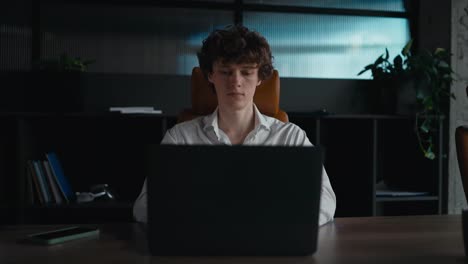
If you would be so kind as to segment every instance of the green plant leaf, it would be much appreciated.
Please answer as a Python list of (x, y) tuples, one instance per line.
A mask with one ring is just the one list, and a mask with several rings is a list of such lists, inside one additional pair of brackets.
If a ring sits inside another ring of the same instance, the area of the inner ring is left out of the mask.
[(429, 124), (428, 119), (425, 119), (423, 123), (421, 124), (420, 129), (421, 131), (425, 133), (429, 133), (430, 127), (429, 128), (430, 122)]
[(398, 71), (396, 72), (401, 72), (403, 69), (403, 60), (401, 56), (399, 55), (397, 55), (394, 59), (393, 61), (395, 69)]
[(384, 62), (385, 60), (383, 57), (383, 53), (382, 55), (378, 57), (374, 63), (375, 67), (378, 67), (376, 66)]
[(403, 48), (401, 52), (403, 55), (408, 57), (409, 55), (410, 57), (410, 51), (413, 41), (413, 39), (409, 39), (411, 40), (409, 41), (408, 42)]
[(427, 158), (431, 160), (434, 160), (436, 156), (435, 155), (433, 151), (429, 150), (425, 152), (424, 156)]
[(372, 69), (374, 65), (372, 64), (368, 64), (370, 65), (364, 66), (366, 67), (357, 74), (358, 75), (360, 75), (369, 70)]
[(446, 52), (446, 50), (442, 48), (437, 48), (434, 53), (434, 55), (439, 55), (443, 56)]
[(423, 101), (425, 96), (422, 90), (418, 90), (416, 94), (416, 99), (417, 97), (418, 101), (422, 101), (421, 102)]
[(432, 140), (434, 133), (438, 128), (437, 118), (446, 114), (447, 108), (446, 100), (455, 99), (455, 96), (450, 92), (451, 84), (456, 80), (453, 76), (458, 76), (452, 69), (449, 63), (451, 54), (444, 49), (438, 48), (432, 52), (425, 49), (419, 50), (417, 54), (411, 55), (411, 48), (414, 40), (412, 38), (403, 48), (400, 55), (395, 56), (390, 62), (388, 48), (385, 48), (385, 53), (377, 57), (373, 64), (367, 66), (357, 75), (359, 75), (371, 69), (374, 80), (395, 80), (397, 83), (406, 80), (414, 81), (417, 83), (416, 90), (416, 106), (417, 111), (416, 116), (415, 131), (421, 152), (423, 152), (426, 158), (434, 159), (435, 155), (432, 149), (433, 145)]
[(449, 64), (446, 62), (442, 60), (440, 61), (439, 62), (437, 66), (443, 68), (448, 68), (446, 69), (450, 68)]

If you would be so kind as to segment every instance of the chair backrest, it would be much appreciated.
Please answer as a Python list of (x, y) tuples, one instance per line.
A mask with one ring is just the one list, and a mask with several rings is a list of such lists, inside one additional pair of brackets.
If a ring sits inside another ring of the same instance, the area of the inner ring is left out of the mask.
[[(191, 93), (192, 109), (186, 109), (179, 114), (177, 122), (181, 122), (190, 120), (196, 117), (211, 114), (216, 108), (218, 103), (216, 95), (210, 86), (199, 67), (195, 67), (192, 71), (191, 82)], [(279, 108), (280, 81), (279, 78), (278, 71), (275, 69), (272, 75), (269, 79), (263, 81), (257, 88), (254, 97), (254, 102), (261, 113), (276, 118), (281, 121), (288, 122), (288, 117), (286, 113)]]
[(468, 127), (460, 126), (456, 128), (455, 135), (455, 139), (457, 155), (458, 163), (464, 190), (465, 196), (468, 201), (468, 194), (467, 196), (468, 190)]

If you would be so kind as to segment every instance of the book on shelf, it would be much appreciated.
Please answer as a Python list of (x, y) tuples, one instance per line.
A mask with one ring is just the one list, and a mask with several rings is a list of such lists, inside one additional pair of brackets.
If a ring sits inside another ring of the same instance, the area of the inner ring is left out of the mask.
[(26, 186), (26, 193), (25, 200), (27, 204), (32, 205), (34, 204), (34, 191), (33, 187), (32, 178), (29, 170), (27, 166), (26, 168), (26, 180), (25, 178)]
[(26, 164), (26, 200), (27, 204), (32, 205), (36, 204), (35, 199), (35, 188), (34, 186), (32, 173), (29, 168), (29, 164)]
[(376, 190), (376, 196), (379, 197), (409, 197), (422, 196), (429, 195), (429, 192), (413, 191), (405, 191), (385, 190)]
[(56, 180), (54, 174), (53, 176), (52, 170), (48, 161), (47, 160), (43, 160), (45, 161), (42, 161), (47, 177), (50, 188), (52, 190), (52, 194), (54, 198), (56, 204), (62, 204), (63, 202), (62, 195), (59, 189), (58, 184)]
[(26, 179), (26, 190), (29, 196), (28, 201), (32, 205), (36, 204), (43, 205), (56, 204), (60, 205), (74, 200), (75, 196), (69, 183), (63, 172), (62, 167), (56, 154), (52, 152), (46, 154), (46, 160), (28, 160), (26, 165), (27, 171), (26, 171), (28, 179)]
[[(39, 184), (38, 177), (36, 174), (36, 170), (35, 169), (32, 161), (30, 160), (27, 161), (28, 174), (31, 178), (31, 181), (34, 188), (33, 187), (33, 192), (32, 196), (38, 199), (34, 199), (33, 198), (34, 202), (38, 200), (39, 204), (44, 205), (45, 203), (41, 189)], [(35, 193), (34, 191), (35, 189)]]
[(42, 170), (41, 166), (41, 162), (37, 160), (32, 160), (34, 167), (41, 191), (43, 198), (45, 204), (48, 204), (52, 202), (52, 198), (51, 198), (49, 189), (48, 188), (48, 183), (46, 182), (46, 178)]
[(376, 197), (405, 197), (424, 196), (429, 195), (429, 192), (422, 191), (402, 190), (393, 190), (386, 185), (384, 181), (379, 181), (381, 182), (376, 183)]
[(72, 189), (70, 184), (69, 184), (68, 180), (64, 174), (61, 164), (55, 152), (48, 152), (47, 154), (46, 152), (46, 157), (50, 166), (52, 174), (57, 182), (60, 192), (63, 196), (65, 202), (68, 203), (71, 201), (75, 200), (75, 194)]

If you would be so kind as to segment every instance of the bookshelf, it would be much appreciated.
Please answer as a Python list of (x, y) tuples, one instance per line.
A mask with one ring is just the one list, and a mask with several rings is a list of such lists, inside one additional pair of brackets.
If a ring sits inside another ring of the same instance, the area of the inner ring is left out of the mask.
[[(66, 223), (89, 222), (132, 222), (132, 205), (140, 191), (144, 176), (143, 165), (145, 144), (159, 144), (167, 128), (175, 124), (176, 116), (162, 115), (126, 115), (106, 113), (2, 113), (0, 119), (7, 129), (0, 130), (0, 181), (1, 209), (8, 212), (8, 217), (1, 220), (5, 223)], [(413, 118), (398, 116), (360, 115), (338, 115), (320, 116), (304, 113), (289, 113), (290, 121), (297, 124), (306, 131), (313, 144), (321, 146), (325, 152), (325, 166), (337, 196), (337, 217), (348, 216), (400, 215), (421, 214), (439, 214), (443, 212), (444, 191), (443, 182), (444, 151), (433, 162), (425, 159), (417, 147), (412, 128)], [(55, 151), (60, 159), (66, 176), (70, 182), (74, 191), (87, 191), (91, 185), (107, 183), (117, 195), (117, 201), (63, 205), (31, 205), (28, 201), (28, 193), (25, 180), (27, 176), (25, 166), (27, 160), (41, 158), (47, 151)], [(390, 175), (401, 175), (408, 179), (409, 191), (425, 191), (426, 195), (407, 197), (376, 197), (376, 183)], [(442, 150), (442, 134), (437, 145)], [(443, 126), (442, 121), (440, 127), (442, 132)]]
[[(346, 216), (412, 215), (417, 214), (440, 214), (445, 211), (444, 204), (446, 197), (444, 190), (444, 170), (447, 162), (446, 153), (443, 147), (444, 137), (444, 119), (439, 122), (439, 134), (436, 144), (438, 154), (436, 160), (427, 160), (419, 149), (414, 131), (414, 117), (408, 116), (376, 115), (330, 115), (320, 116), (304, 113), (289, 113), (290, 121), (299, 125), (306, 131), (313, 144), (321, 146), (325, 151), (325, 159), (324, 163), (337, 197), (337, 217)], [(397, 197), (377, 196), (377, 191), (383, 182), (394, 183), (389, 189), (400, 192), (423, 192), (424, 194), (411, 196)]]
[[(2, 131), (0, 143), (2, 147), (0, 164), (2, 201), (6, 201), (0, 206), (14, 211), (10, 217), (2, 221), (13, 223), (30, 223), (73, 222), (80, 219), (92, 222), (114, 219), (114, 221), (131, 221), (131, 205), (139, 193), (144, 179), (144, 152), (146, 144), (159, 144), (169, 123), (171, 127), (176, 118), (165, 115), (125, 115), (113, 113), (12, 113), (0, 115), (3, 124), (8, 124), (8, 129)], [(108, 184), (116, 194), (116, 201), (108, 202), (56, 205), (47, 205), (31, 204), (26, 182), (27, 176), (26, 164), (29, 159), (45, 159), (45, 152), (54, 151), (59, 158), (65, 174), (69, 181), (74, 192), (78, 191), (82, 192), (89, 191), (90, 186), (96, 184)]]

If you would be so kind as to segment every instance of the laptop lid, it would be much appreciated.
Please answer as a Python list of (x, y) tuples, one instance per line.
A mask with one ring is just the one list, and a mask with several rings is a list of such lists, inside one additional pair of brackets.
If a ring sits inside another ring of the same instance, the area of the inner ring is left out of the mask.
[(150, 251), (154, 255), (255, 255), (308, 255), (316, 252), (321, 183), (322, 163), (321, 151), (315, 147), (242, 146), (155, 145), (149, 148), (148, 173), (148, 236)]

